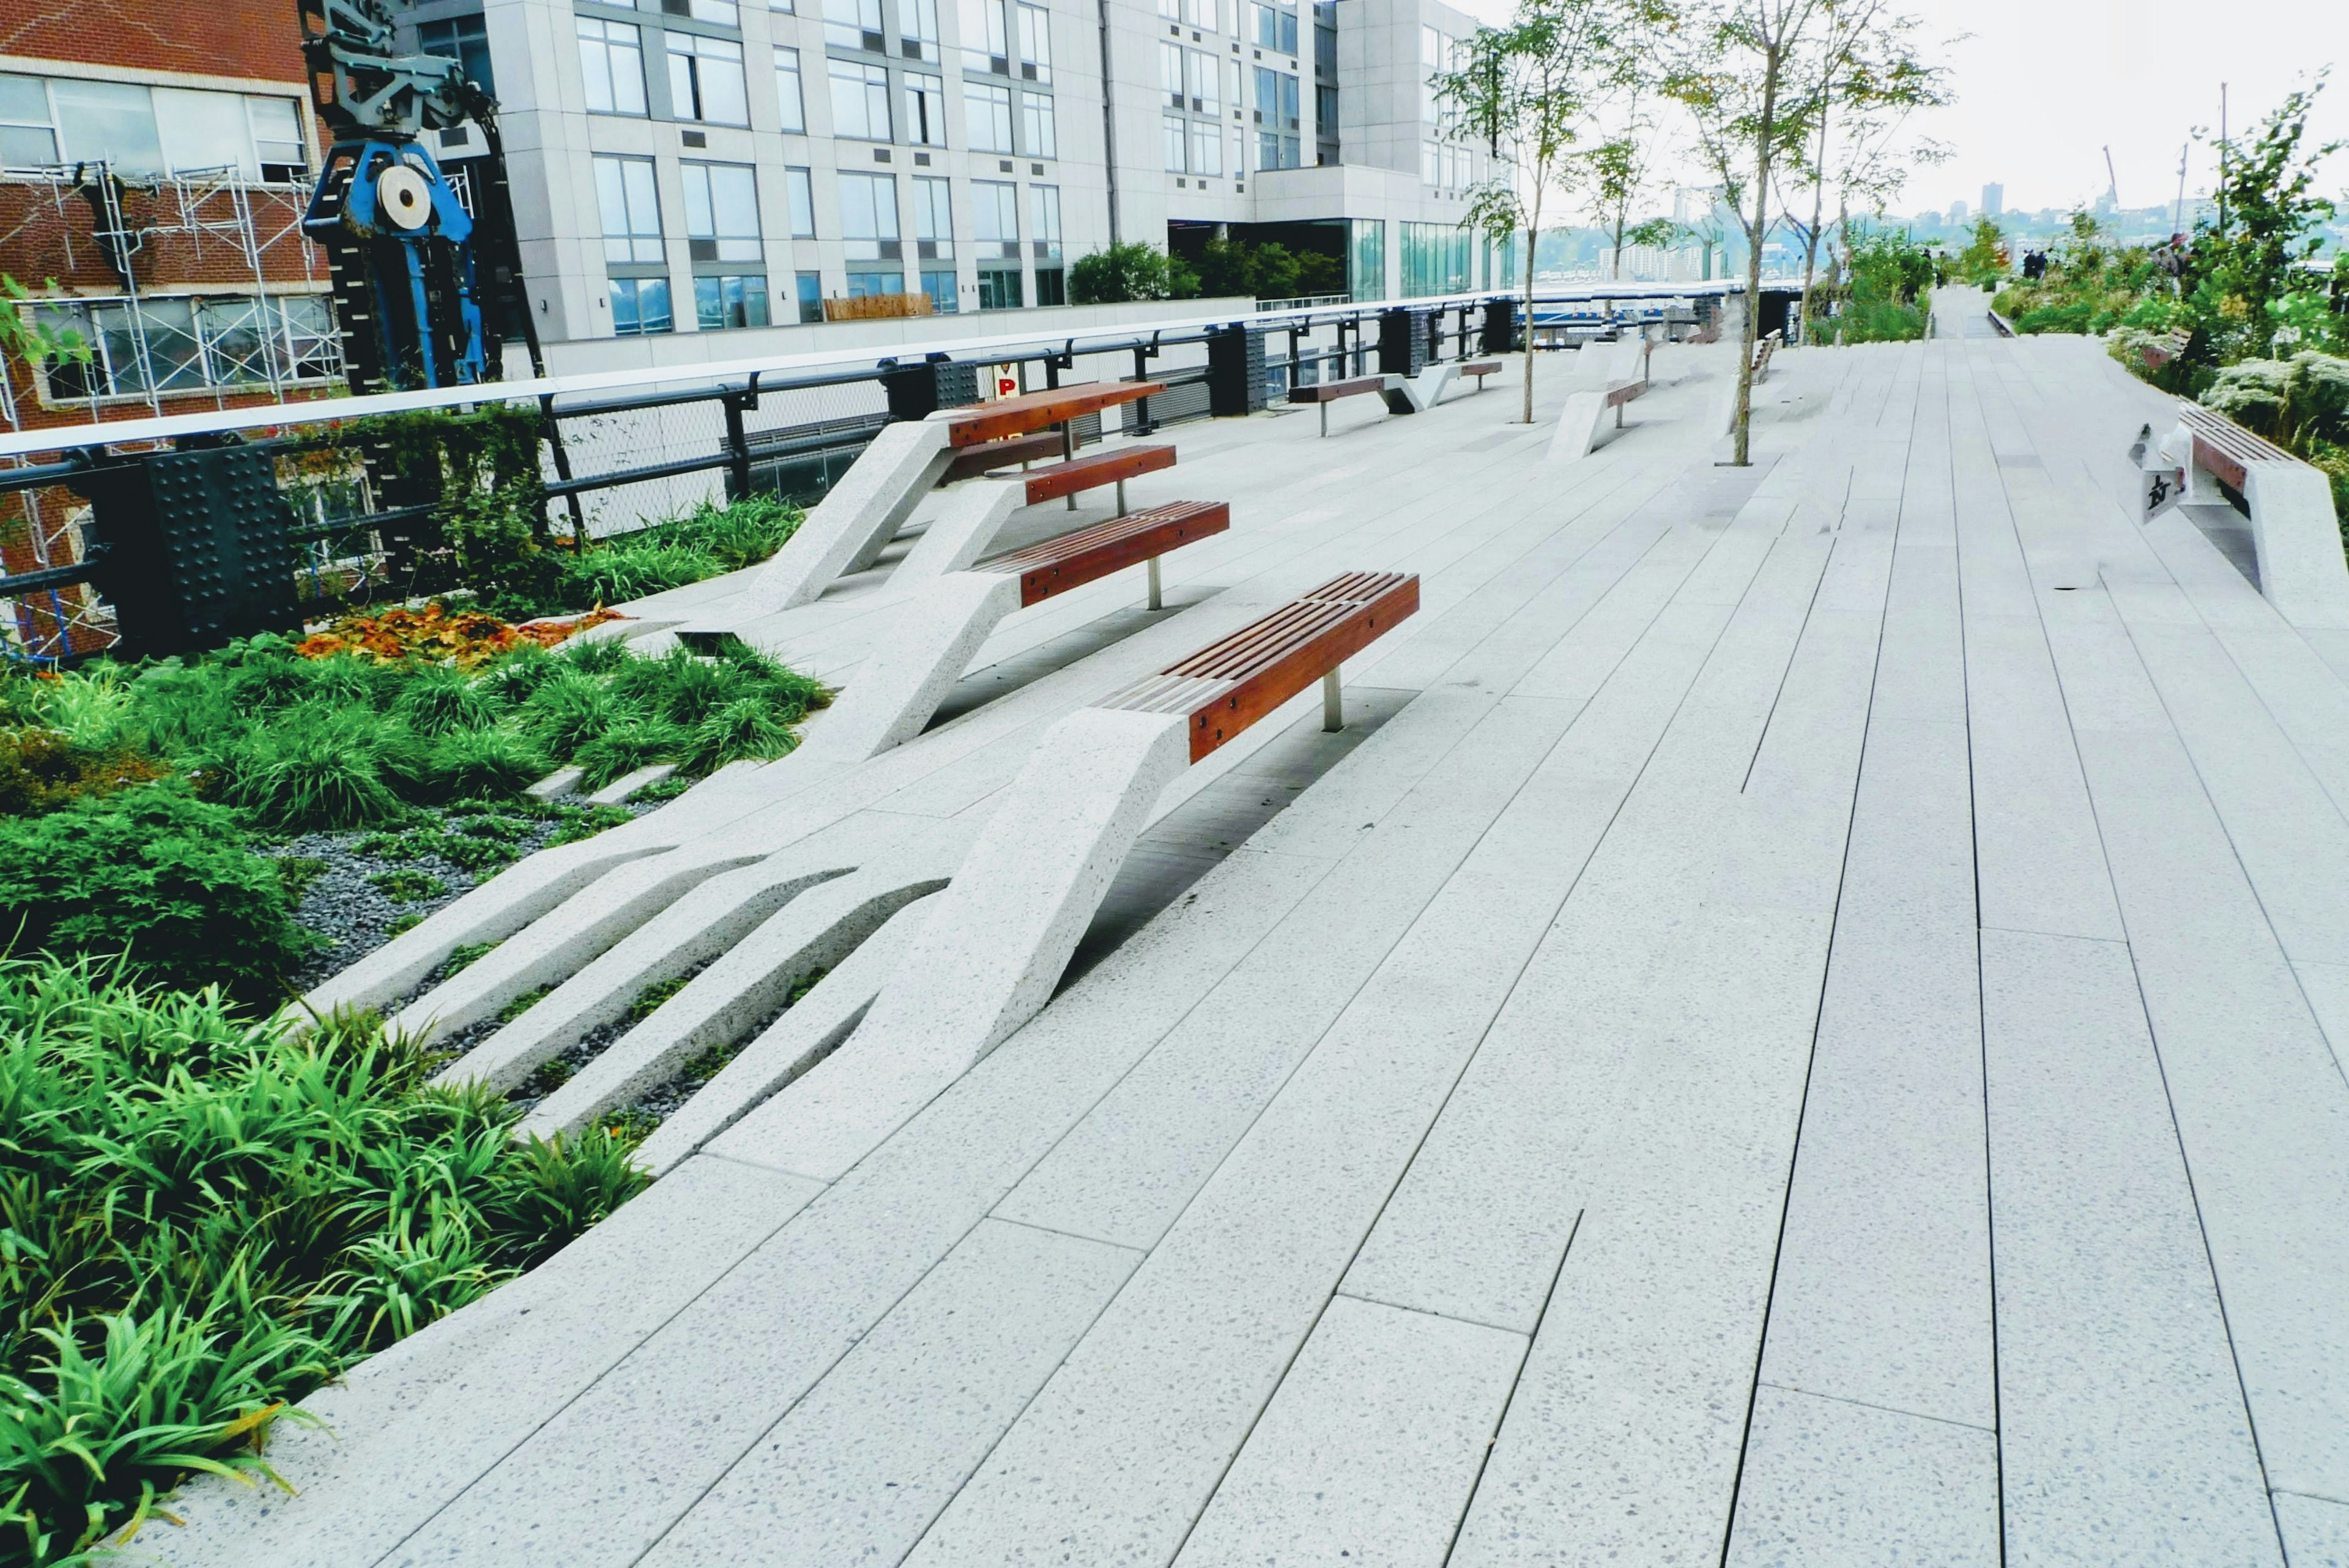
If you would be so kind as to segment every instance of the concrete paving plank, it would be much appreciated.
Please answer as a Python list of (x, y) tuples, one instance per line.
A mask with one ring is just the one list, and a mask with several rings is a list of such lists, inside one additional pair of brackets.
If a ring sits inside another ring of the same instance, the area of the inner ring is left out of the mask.
[(2218, 1296), (2128, 949), (2119, 944), (1991, 930), (1982, 934), (1983, 1035), (1995, 1235), (2001, 1425), (2008, 1563), (2016, 1564), (2116, 1563), (2276, 1564), (2277, 1541)]
[(1098, 1242), (988, 1220), (979, 1224), (639, 1561), (647, 1568), (833, 1568), (854, 1562), (895, 1563), (907, 1551), (1131, 1272), (1140, 1254)]
[(1997, 1439), (1991, 1430), (1894, 1410), (1765, 1386), (1757, 1390), (1733, 1530), (1724, 1560), (1727, 1568), (1996, 1568), (2001, 1563)]
[(1179, 1568), (1441, 1567), (1524, 1354), (1525, 1336), (1494, 1328), (1362, 1302), (1342, 1294), (1333, 1298), (1174, 1561)]

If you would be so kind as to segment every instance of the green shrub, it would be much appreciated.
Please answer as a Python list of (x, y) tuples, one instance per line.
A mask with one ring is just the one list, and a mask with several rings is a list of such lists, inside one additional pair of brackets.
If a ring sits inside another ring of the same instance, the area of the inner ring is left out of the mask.
[(276, 867), (254, 851), (232, 811), (195, 798), (178, 782), (165, 781), (74, 803), (44, 817), (0, 823), (0, 929), (14, 935), (11, 951), (126, 955), (144, 973), (189, 984), (221, 983), (245, 996), (264, 997), (315, 942), (294, 924)]
[(305, 1036), (241, 1015), (216, 992), (140, 992), (93, 963), (0, 961), (0, 1089), (9, 1158), (0, 1176), (0, 1562), (57, 1565), (153, 1510), (154, 1499), (191, 1471), (263, 1470), (260, 1440), (285, 1407), (357, 1359), (446, 1314), (566, 1243), (641, 1188), (626, 1140), (600, 1134), (551, 1143), (512, 1141), (512, 1107), (492, 1093), (428, 1088), (422, 1054), (366, 1018), (330, 1017)]

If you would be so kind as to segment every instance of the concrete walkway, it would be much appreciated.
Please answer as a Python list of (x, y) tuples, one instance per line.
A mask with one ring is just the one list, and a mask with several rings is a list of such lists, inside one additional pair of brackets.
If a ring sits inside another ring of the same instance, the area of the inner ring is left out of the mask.
[[(1033, 725), (970, 732), (1006, 704), (1061, 712), (1123, 649), (1195, 646), (1218, 606), (1286, 596), (1340, 568), (1421, 572), (1424, 609), (1346, 671), (1369, 724), (1325, 738), (1310, 694), (1159, 818), (1050, 1007), (836, 1181), (698, 1155), (550, 1264), (389, 1352), (308, 1403), (326, 1428), (281, 1428), (272, 1455), (299, 1495), (202, 1484), (134, 1546), (175, 1565), (1223, 1564), (2329, 1564), (2349, 1558), (2349, 636), (2291, 628), (2189, 522), (2135, 523), (2127, 445), (2167, 405), (2081, 339), (1966, 339), (1782, 355), (1760, 401), (1755, 468), (1724, 470), (1706, 425), (1729, 350), (1667, 349), (1626, 431), (1570, 468), (1543, 462), (1549, 431), (1510, 425), (1515, 387), (1385, 421), (1350, 410), (1319, 441), (1309, 414), (1179, 428), (1181, 467), (1133, 485), (1135, 502), (1230, 498), (1234, 528), (1168, 561), (1170, 615), (1136, 620), (1134, 582), (1101, 583), (1007, 621), (942, 725), (893, 755), (948, 755), (874, 808), (943, 815), (978, 809), (1016, 768)], [(810, 658), (853, 669), (862, 600), (838, 593), (802, 612)]]

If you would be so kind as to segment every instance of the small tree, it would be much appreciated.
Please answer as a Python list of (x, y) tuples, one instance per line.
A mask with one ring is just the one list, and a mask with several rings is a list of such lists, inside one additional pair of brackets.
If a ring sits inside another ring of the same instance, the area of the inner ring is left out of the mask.
[(1460, 225), (1507, 244), (1522, 232), (1526, 237), (1525, 373), (1522, 408), (1524, 423), (1534, 421), (1532, 322), (1537, 242), (1546, 199), (1564, 186), (1578, 147), (1589, 138), (1592, 106), (1621, 76), (1629, 33), (1647, 16), (1647, 0), (1523, 0), (1506, 26), (1478, 28), (1455, 69), (1434, 73), (1429, 85), (1445, 130), (1485, 145), (1493, 160), (1494, 176), (1468, 192), (1468, 210)]
[(1070, 267), (1069, 289), (1071, 304), (1109, 304), (1163, 299), (1175, 296), (1167, 255), (1144, 242), (1127, 242), (1077, 259)]
[(2322, 164), (2348, 143), (2305, 144), (2307, 119), (2327, 81), (2321, 71), (2310, 87), (2293, 91), (2248, 137), (2220, 142), (2224, 172), (2220, 193), (2222, 222), (2199, 227), (2195, 238), (2188, 292), (2204, 326), (2205, 352), (2211, 358), (2261, 357), (2273, 351), (2278, 329), (2291, 327), (2300, 336), (2312, 297), (2321, 298), (2332, 281), (2325, 273), (2305, 265), (2323, 249), (2323, 229), (2339, 210), (2333, 201), (2313, 193)]
[[(1801, 56), (1840, 0), (1706, 0), (1678, 29), (1678, 49), (1664, 79), (1664, 93), (1686, 108), (1695, 127), (1699, 150), (1721, 178), (1748, 239), (1746, 308), (1737, 371), (1733, 463), (1749, 464), (1754, 351), (1758, 335), (1758, 303), (1763, 251), (1771, 228), (1770, 200), (1774, 172), (1781, 161), (1798, 156), (1809, 121), (1808, 109), (1797, 98), (1803, 83), (1794, 75)], [(1744, 210), (1749, 193), (1754, 206), (1750, 219)]]

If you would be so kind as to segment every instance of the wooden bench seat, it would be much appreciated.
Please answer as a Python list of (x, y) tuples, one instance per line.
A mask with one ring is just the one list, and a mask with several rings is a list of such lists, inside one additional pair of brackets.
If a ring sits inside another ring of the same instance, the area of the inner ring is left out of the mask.
[(1503, 368), (1502, 362), (1496, 360), (1463, 363), (1458, 368), (1457, 374), (1475, 378), (1477, 381), (1477, 390), (1481, 393), (1485, 386), (1485, 378), (1501, 371)]
[(1190, 760), (1195, 763), (1319, 679), (1324, 686), (1324, 727), (1334, 731), (1343, 724), (1338, 678), (1340, 663), (1419, 608), (1418, 576), (1394, 573), (1349, 573), (1336, 577), (1190, 656), (1102, 700), (1094, 706), (1123, 711), (1189, 715)]
[[(2349, 630), (2349, 575), (2327, 475), (2292, 453), (2199, 403), (2180, 402), (2178, 423), (2159, 450), (2182, 488), (2169, 493), (2189, 504), (2222, 502), (2240, 512), (2248, 524), (2259, 592), (2289, 623), (2303, 628)], [(2154, 487), (2146, 495), (2149, 515), (2162, 505), (2163, 470), (2147, 470)], [(2214, 479), (2221, 494), (2210, 493)]]
[(1048, 462), (1068, 455), (1063, 435), (1055, 430), (973, 446), (956, 453), (939, 482), (941, 485), (976, 477), (1019, 463)]
[(1019, 576), (1022, 608), (1141, 562), (1148, 563), (1148, 607), (1161, 608), (1160, 556), (1189, 543), (1229, 529), (1229, 507), (1227, 503), (1177, 502), (1141, 511), (982, 560), (971, 570)]
[(1097, 382), (1022, 394), (950, 411), (944, 415), (951, 446), (965, 447), (1050, 429), (1076, 418), (1164, 392), (1165, 384), (1154, 382)]
[(2221, 414), (2197, 405), (2181, 404), (2180, 421), (2193, 437), (2195, 464), (2241, 493), (2247, 487), (2247, 464), (2266, 462), (2295, 463), (2301, 461), (2285, 449), (2238, 425)]
[(1782, 340), (1782, 334), (1775, 330), (1761, 338), (1756, 345), (1753, 370), (1753, 380), (1758, 383), (1766, 376), (1774, 353)]
[(1293, 404), (1312, 404), (1319, 406), (1319, 434), (1325, 438), (1328, 433), (1328, 406), (1330, 402), (1351, 396), (1382, 393), (1388, 387), (1389, 378), (1382, 374), (1344, 379), (1293, 388), (1288, 392), (1288, 401)]
[(1107, 484), (1119, 484), (1140, 474), (1174, 467), (1177, 452), (1173, 445), (1124, 444), (1003, 477), (1025, 480), (1027, 505), (1072, 495)]

